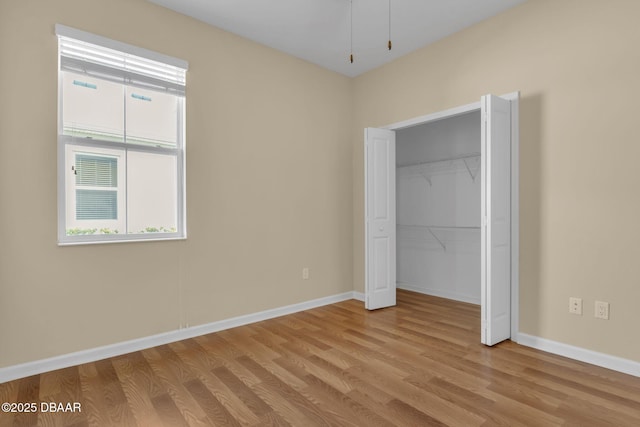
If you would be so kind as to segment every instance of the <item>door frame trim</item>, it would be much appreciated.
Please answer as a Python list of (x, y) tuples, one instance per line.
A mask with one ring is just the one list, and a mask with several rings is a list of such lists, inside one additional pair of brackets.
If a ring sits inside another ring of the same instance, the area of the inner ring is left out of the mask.
[[(519, 331), (519, 103), (520, 93), (517, 91), (497, 96), (510, 101), (511, 107), (511, 323), (511, 341), (517, 342)], [(382, 129), (398, 130), (464, 114), (481, 109), (481, 100), (472, 103), (413, 118), (379, 127)]]

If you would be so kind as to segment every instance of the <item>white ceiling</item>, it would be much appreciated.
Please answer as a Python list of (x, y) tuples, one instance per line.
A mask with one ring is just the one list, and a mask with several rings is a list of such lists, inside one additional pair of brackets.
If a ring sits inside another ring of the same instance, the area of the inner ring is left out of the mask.
[(370, 70), (521, 3), (527, 0), (391, 0), (391, 39), (394, 46), (390, 52), (387, 48), (389, 29), (389, 0), (353, 0), (353, 44), (354, 64), (349, 63), (350, 45), (350, 0), (148, 0), (157, 4), (334, 71), (353, 77)]

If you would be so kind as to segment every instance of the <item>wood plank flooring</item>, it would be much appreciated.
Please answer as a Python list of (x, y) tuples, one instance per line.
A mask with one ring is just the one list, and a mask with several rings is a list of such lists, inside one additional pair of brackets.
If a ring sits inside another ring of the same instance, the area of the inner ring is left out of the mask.
[(368, 313), (361, 302), (353, 300), (99, 361), (0, 384), (0, 402), (50, 402), (81, 402), (82, 413), (44, 412), (16, 414), (0, 413), (0, 427), (17, 426), (404, 426), (640, 426), (640, 379), (506, 342), (491, 348), (479, 344), (479, 306), (398, 290), (398, 306)]

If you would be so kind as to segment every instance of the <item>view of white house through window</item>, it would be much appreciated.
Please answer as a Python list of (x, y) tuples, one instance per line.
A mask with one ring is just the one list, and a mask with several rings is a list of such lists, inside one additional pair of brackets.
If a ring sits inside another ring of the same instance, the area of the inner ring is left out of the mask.
[[(56, 26), (59, 42), (60, 61), (59, 144), (59, 243), (73, 243), (185, 237), (184, 212), (184, 102), (186, 65), (172, 58), (180, 67), (155, 60), (156, 54), (152, 52), (147, 56), (134, 55), (130, 51), (148, 53), (144, 50), (61, 26)], [(116, 49), (124, 45), (124, 52)]]

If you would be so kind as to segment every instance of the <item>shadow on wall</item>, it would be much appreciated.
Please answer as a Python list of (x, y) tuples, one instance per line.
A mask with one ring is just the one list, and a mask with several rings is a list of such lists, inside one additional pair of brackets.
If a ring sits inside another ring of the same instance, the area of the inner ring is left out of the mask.
[(541, 223), (542, 209), (541, 205), (542, 179), (542, 150), (541, 141), (543, 94), (534, 94), (521, 97), (519, 103), (520, 161), (520, 300), (520, 331), (539, 336), (540, 328), (539, 320), (544, 317), (542, 304), (541, 286), (542, 257), (541, 250), (542, 246)]

